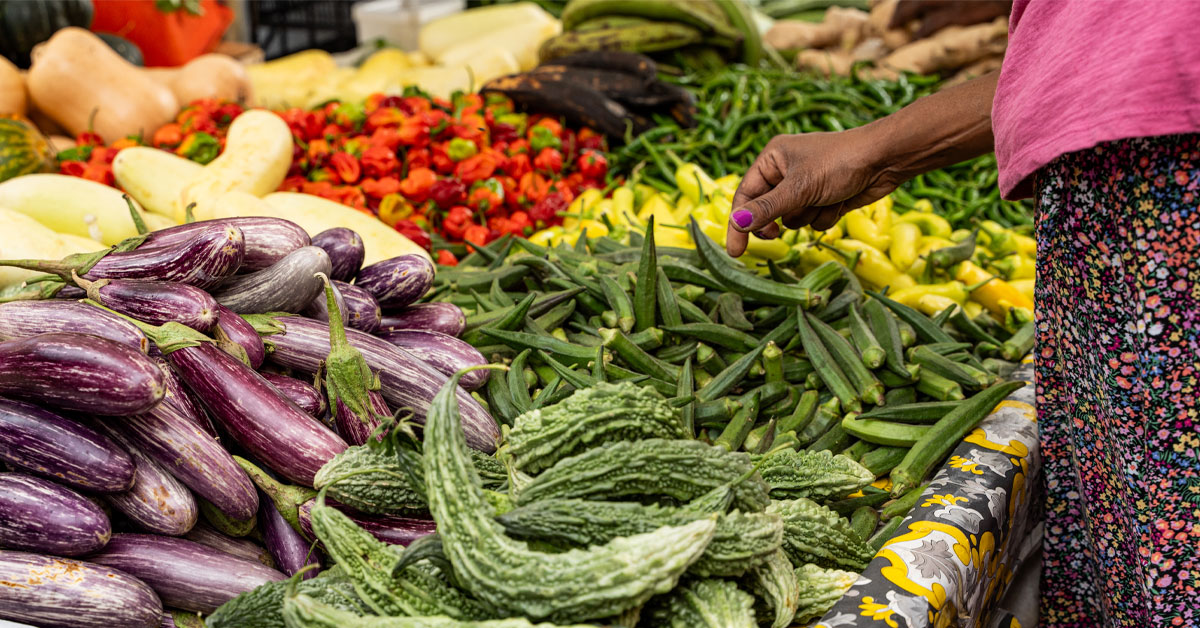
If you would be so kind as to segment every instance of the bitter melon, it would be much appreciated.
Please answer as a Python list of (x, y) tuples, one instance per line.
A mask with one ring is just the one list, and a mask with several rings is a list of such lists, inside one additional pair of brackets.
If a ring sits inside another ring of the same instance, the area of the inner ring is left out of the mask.
[(453, 618), (475, 620), (497, 616), (490, 608), (453, 587), (440, 578), (437, 570), (424, 563), (414, 564), (394, 573), (400, 554), (398, 548), (379, 541), (344, 514), (331, 507), (325, 506), (320, 498), (312, 510), (312, 524), (314, 533), (324, 545), (326, 552), (353, 580), (356, 593), (371, 609), (375, 614), (412, 616), (445, 615)]
[(431, 616), (407, 617), (392, 617), (360, 616), (322, 603), (307, 594), (297, 594), (287, 599), (282, 606), (287, 628), (596, 628), (588, 625), (560, 626), (544, 623), (535, 624), (523, 618), (514, 618), (478, 621), (463, 621), (447, 617)]
[(665, 498), (676, 503), (688, 502), (723, 484), (734, 482), (748, 474), (752, 475), (734, 488), (734, 506), (744, 512), (760, 512), (769, 504), (768, 487), (759, 475), (753, 472), (749, 455), (691, 440), (646, 439), (639, 441), (610, 443), (562, 460), (536, 477), (522, 488), (516, 499), (518, 506), (550, 498), (573, 498), (597, 500), (612, 500), (630, 496), (642, 499)]
[(773, 617), (771, 628), (785, 628), (791, 625), (797, 611), (800, 592), (795, 571), (792, 564), (781, 549), (770, 555), (760, 564), (749, 571), (743, 579), (743, 583), (757, 597), (760, 616), (764, 621), (767, 617)]
[[(759, 468), (759, 472), (770, 488), (770, 493), (773, 499), (791, 499), (805, 497), (820, 502), (841, 498), (875, 482), (875, 476), (864, 467), (846, 456), (834, 455), (828, 450), (817, 452), (802, 450), (785, 449), (768, 455)], [(753, 460), (757, 463), (762, 457), (754, 456)]]
[(831, 609), (835, 604), (858, 579), (860, 574), (841, 570), (824, 568), (808, 563), (795, 570), (795, 576), (799, 586), (800, 593), (795, 620), (802, 623), (819, 618)]
[[(241, 594), (224, 604), (205, 619), (205, 625), (209, 628), (286, 628), (283, 612), (285, 594), (291, 585), (291, 581), (273, 581)], [(352, 580), (337, 567), (324, 571), (315, 578), (301, 581), (296, 585), (297, 591), (322, 604), (337, 610), (349, 612), (356, 615), (369, 613), (370, 609), (355, 593)]]
[(773, 501), (766, 511), (782, 516), (784, 527), (783, 548), (794, 565), (813, 563), (823, 567), (848, 569), (861, 572), (874, 554), (874, 550), (860, 539), (851, 528), (849, 522), (833, 511), (806, 498), (792, 500)]
[(679, 411), (673, 408), (651, 387), (640, 387), (627, 381), (616, 383), (600, 383), (576, 392), (566, 399), (552, 406), (532, 410), (517, 416), (507, 441), (515, 463), (525, 472), (536, 473), (551, 466), (561, 459), (581, 452), (599, 443), (650, 438), (682, 439), (687, 436)]
[(656, 603), (652, 613), (653, 625), (665, 628), (757, 628), (753, 607), (754, 599), (750, 594), (741, 590), (732, 580), (704, 579), (690, 582), (674, 590), (664, 599)]
[(619, 538), (599, 547), (548, 554), (532, 550), (526, 543), (508, 537), (492, 516), (494, 511), (481, 495), (480, 480), (470, 459), (456, 400), (458, 381), (464, 370), (451, 377), (434, 398), (425, 427), (424, 466), (430, 510), (436, 522), (443, 549), (459, 582), (473, 594), (511, 616), (557, 621), (578, 621), (613, 616), (646, 602), (652, 596), (670, 591), (687, 568), (698, 559), (711, 540), (716, 526), (715, 515), (680, 526), (663, 527), (652, 533)]
[[(314, 487), (318, 489), (326, 488), (328, 497), (361, 512), (376, 514), (408, 514), (426, 511), (427, 505), (424, 496), (424, 480), (419, 453), (397, 443), (394, 434), (390, 434), (382, 441), (371, 441), (364, 445), (350, 447), (335, 456), (320, 469), (314, 479)], [(501, 488), (507, 481), (507, 471), (499, 461), (486, 453), (473, 450), (472, 459), (484, 482), (485, 489)]]
[[(568, 546), (602, 545), (617, 537), (648, 533), (665, 526), (679, 526), (709, 515), (702, 512), (630, 502), (601, 502), (570, 499), (551, 499), (536, 502), (511, 511), (497, 518), (509, 534), (519, 538), (545, 541)], [(719, 516), (713, 538), (701, 557), (688, 569), (689, 574), (701, 576), (739, 576), (781, 547), (783, 526), (780, 517), (766, 513), (742, 513), (736, 510)]]

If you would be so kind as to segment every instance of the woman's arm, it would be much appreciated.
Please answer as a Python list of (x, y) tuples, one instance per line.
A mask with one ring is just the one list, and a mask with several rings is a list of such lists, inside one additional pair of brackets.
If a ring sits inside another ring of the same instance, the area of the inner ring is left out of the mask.
[(921, 99), (894, 114), (864, 126), (842, 132), (776, 136), (750, 167), (735, 195), (725, 244), (731, 256), (743, 254), (750, 231), (764, 238), (778, 237), (779, 228), (775, 222), (779, 217), (788, 229), (810, 224), (819, 229), (830, 228), (843, 213), (882, 198), (911, 177), (989, 152), (994, 149), (990, 113), (998, 71)]

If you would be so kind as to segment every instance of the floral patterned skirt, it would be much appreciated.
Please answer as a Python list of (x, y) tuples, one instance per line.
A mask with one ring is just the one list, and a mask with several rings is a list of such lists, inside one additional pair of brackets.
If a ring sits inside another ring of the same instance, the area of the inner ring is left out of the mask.
[(1037, 346), (1035, 353), (1038, 414), (1047, 490), (1041, 620), (1045, 626), (1200, 626), (1200, 415), (1200, 135), (1188, 134), (1116, 141), (1058, 158), (1037, 174), (1038, 219)]

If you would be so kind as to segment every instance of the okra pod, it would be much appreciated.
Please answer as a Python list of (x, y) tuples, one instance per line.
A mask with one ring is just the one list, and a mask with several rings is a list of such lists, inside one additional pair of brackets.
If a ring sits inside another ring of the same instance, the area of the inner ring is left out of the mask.
[(847, 498), (827, 504), (827, 507), (841, 515), (846, 516), (850, 515), (858, 509), (865, 506), (875, 508), (887, 502), (891, 498), (888, 492), (871, 487), (867, 487), (861, 496)]
[(916, 389), (912, 385), (898, 388), (890, 388), (885, 395), (884, 407), (890, 407), (910, 404), (916, 402)]
[(920, 372), (917, 387), (918, 391), (941, 401), (962, 400), (964, 396), (961, 386), (957, 383), (927, 369), (923, 368)]
[(861, 301), (861, 296), (852, 292), (843, 292), (829, 301), (825, 307), (816, 314), (817, 318), (826, 322), (831, 322), (843, 318), (853, 306)]
[(911, 326), (919, 338), (926, 342), (953, 342), (953, 338), (948, 335), (941, 327), (934, 324), (930, 319), (920, 312), (910, 307), (895, 301), (879, 293), (873, 292), (867, 292), (871, 296), (880, 301), (896, 314), (898, 318)]
[(742, 408), (737, 411), (713, 444), (725, 448), (730, 451), (738, 451), (757, 419), (760, 406), (760, 396), (759, 392), (754, 392), (744, 402)]
[(903, 522), (903, 518), (893, 518), (876, 532), (866, 543), (877, 552), (881, 550), (896, 533)]
[(663, 331), (699, 340), (734, 351), (748, 351), (762, 344), (760, 340), (746, 333), (723, 325), (710, 323), (692, 323), (676, 326), (664, 326)]
[(851, 306), (847, 312), (850, 328), (851, 340), (861, 355), (863, 364), (870, 369), (876, 369), (884, 363), (886, 357), (883, 348), (872, 332), (856, 306)]
[(594, 349), (571, 344), (550, 336), (543, 336), (522, 332), (505, 331), (490, 329), (482, 329), (482, 333), (516, 349), (523, 349), (542, 350), (570, 364), (584, 365), (594, 357)]
[(835, 423), (830, 429), (813, 443), (806, 448), (810, 451), (817, 452), (828, 450), (831, 451), (838, 451), (846, 447), (850, 442), (852, 436), (842, 428), (840, 424)]
[(658, 351), (655, 355), (660, 359), (672, 364), (677, 364), (688, 358), (692, 357), (697, 353), (698, 347), (698, 343), (682, 343), (684, 344), (669, 345)]
[(936, 353), (925, 345), (922, 345), (909, 350), (908, 355), (909, 360), (921, 366), (923, 373), (933, 373), (957, 383), (963, 388), (975, 390), (987, 386), (992, 378), (986, 373), (965, 365), (959, 364), (942, 355)]
[(693, 217), (689, 226), (691, 235), (697, 251), (706, 267), (724, 288), (763, 303), (796, 305), (806, 309), (818, 305), (813, 291), (803, 286), (781, 284), (737, 268), (722, 248), (704, 233)]
[(861, 464), (878, 478), (887, 474), (902, 461), (911, 447), (895, 446), (884, 446), (865, 453), (860, 460)]
[(700, 323), (711, 324), (712, 320), (702, 309), (689, 300), (683, 299), (679, 299), (677, 302), (682, 319), (694, 323)]
[(681, 420), (684, 426), (685, 432), (689, 437), (694, 437), (695, 432), (694, 428), (695, 424), (696, 406), (697, 405), (694, 399), (694, 386), (691, 357), (688, 357), (681, 368), (677, 391), (677, 395), (686, 395), (692, 399), (680, 410)]
[(655, 286), (656, 291), (658, 312), (664, 326), (675, 326), (683, 324), (682, 314), (678, 304), (676, 295), (669, 280), (661, 268), (656, 268), (657, 280)]
[(725, 369), (728, 365), (719, 354), (709, 346), (702, 343), (698, 343), (696, 357), (697, 363), (703, 371), (715, 376)]
[(760, 346), (746, 354), (713, 377), (712, 381), (700, 389), (697, 393), (697, 398), (701, 400), (706, 401), (718, 398), (726, 394), (744, 380), (752, 365), (762, 353), (764, 346)]
[(754, 325), (745, 317), (744, 306), (741, 297), (734, 293), (728, 292), (719, 296), (717, 300), (717, 312), (722, 324), (730, 328), (745, 332), (754, 331)]
[(726, 398), (705, 402), (699, 402), (695, 404), (695, 424), (708, 427), (714, 425), (719, 426), (726, 424), (732, 417), (737, 410), (741, 408), (741, 403), (731, 398)]
[(849, 434), (865, 441), (881, 445), (900, 447), (910, 447), (920, 440), (931, 427), (926, 425), (892, 422), (876, 419), (863, 419), (849, 413), (843, 419), (841, 425)]
[(507, 376), (502, 377), (498, 374), (488, 378), (487, 385), (487, 399), (489, 408), (494, 416), (510, 427), (515, 419), (521, 413), (514, 404), (508, 387)]
[(1031, 321), (1023, 325), (1007, 340), (1001, 345), (1000, 357), (1008, 361), (1014, 362), (1021, 359), (1032, 350), (1036, 337), (1036, 324)]
[(852, 530), (858, 537), (864, 541), (868, 540), (877, 527), (879, 520), (879, 513), (873, 508), (869, 506), (862, 506), (854, 511), (850, 519), (850, 526)]
[(878, 405), (883, 403), (884, 387), (864, 364), (862, 358), (848, 341), (822, 321), (811, 318), (812, 328), (856, 390), (860, 399), (867, 403)]
[(1003, 343), (993, 336), (965, 314), (965, 311), (960, 308), (950, 317), (951, 324), (967, 337), (977, 342), (987, 342), (998, 346)]
[(866, 317), (872, 332), (884, 351), (885, 359), (885, 364), (889, 372), (902, 377), (907, 376), (903, 353), (903, 347), (895, 318), (887, 312), (878, 300), (872, 299), (863, 304), (862, 310)]
[(584, 389), (593, 386), (599, 382), (589, 374), (584, 373), (575, 370), (559, 362), (544, 351), (538, 351), (539, 356), (556, 374), (569, 384), (577, 389)]
[(873, 443), (863, 440), (857, 440), (849, 446), (838, 453), (838, 455), (842, 455), (856, 461), (864, 454), (871, 450), (871, 448), (875, 446)]
[(783, 375), (782, 352), (774, 342), (767, 343), (762, 356), (764, 366), (766, 382), (770, 383), (774, 382), (783, 383), (784, 379)]
[(797, 437), (800, 444), (806, 445), (816, 440), (822, 436), (835, 424), (841, 420), (840, 405), (836, 397), (832, 397), (818, 405), (814, 418), (799, 432)]
[(906, 423), (931, 424), (936, 422), (963, 403), (960, 399), (950, 401), (923, 402), (900, 405), (888, 405), (874, 409), (861, 415), (860, 418), (867, 419), (874, 419)]
[(799, 433), (812, 421), (817, 409), (819, 394), (814, 390), (802, 392), (796, 406), (791, 414), (786, 418), (779, 421), (776, 432), (781, 433), (791, 431)]
[(798, 311), (797, 323), (800, 336), (805, 352), (810, 360), (814, 365), (817, 374), (826, 387), (839, 401), (842, 407), (848, 410), (860, 410), (859, 396), (836, 361), (811, 324), (807, 316), (803, 311)]
[(659, 275), (656, 263), (656, 253), (653, 226), (653, 218), (651, 216), (642, 247), (641, 256), (638, 263), (633, 302), (633, 313), (635, 320), (634, 330), (641, 331), (655, 326), (658, 294), (657, 285)]
[(603, 345), (614, 352), (633, 368), (654, 378), (669, 382), (678, 380), (679, 375), (679, 369), (654, 357), (639, 347), (624, 333), (620, 329), (602, 328), (600, 331)]
[(898, 493), (895, 486), (891, 494), (897, 498), (886, 504), (881, 511), (881, 518), (885, 520), (896, 518), (903, 519), (919, 501), (927, 484), (917, 485)]

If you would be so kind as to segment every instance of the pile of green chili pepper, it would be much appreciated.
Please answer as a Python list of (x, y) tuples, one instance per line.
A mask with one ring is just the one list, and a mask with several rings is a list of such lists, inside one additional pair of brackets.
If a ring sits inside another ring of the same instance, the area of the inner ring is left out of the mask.
[[(838, 131), (856, 127), (890, 114), (937, 89), (938, 77), (902, 76), (895, 81), (864, 78), (858, 75), (825, 77), (780, 69), (731, 66), (711, 74), (689, 74), (674, 79), (695, 94), (697, 107), (695, 128), (682, 128), (669, 116), (656, 116), (657, 127), (638, 136), (626, 138), (626, 145), (614, 152), (611, 167), (616, 172), (636, 172), (641, 181), (661, 189), (675, 189), (668, 154), (700, 166), (712, 175), (743, 174), (775, 135)], [(903, 185), (896, 198), (899, 209), (909, 209), (917, 199), (925, 198), (957, 228), (969, 228), (979, 220), (992, 220), (1010, 228), (1031, 227), (1031, 205), (1000, 200), (996, 184), (995, 157), (988, 155), (918, 177)]]

